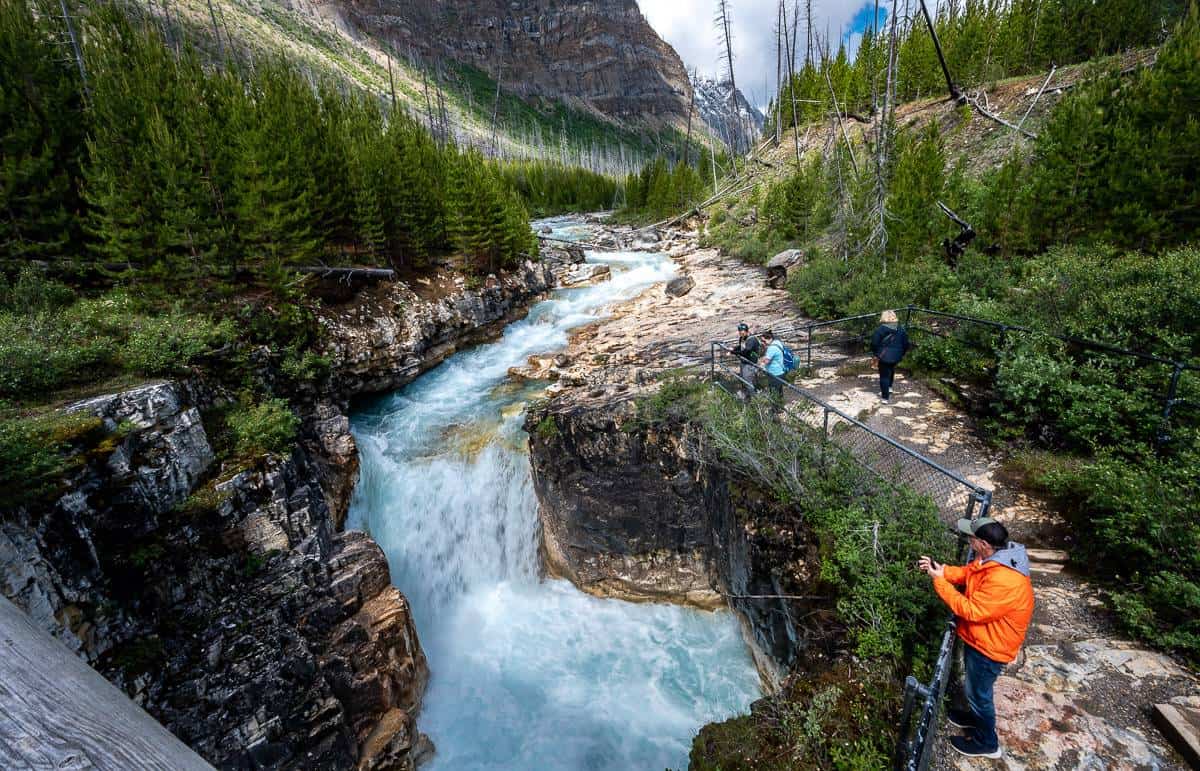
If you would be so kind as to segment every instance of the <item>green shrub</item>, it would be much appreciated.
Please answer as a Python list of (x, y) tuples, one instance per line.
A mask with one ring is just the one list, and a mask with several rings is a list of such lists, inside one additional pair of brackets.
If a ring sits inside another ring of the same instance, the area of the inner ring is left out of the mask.
[(1196, 501), (1200, 495), (1200, 454), (1189, 448), (1177, 457), (1158, 457), (1147, 450), (1132, 458), (1115, 449), (1103, 449), (1094, 460), (1055, 465), (1035, 478), (1067, 512), (1075, 538), (1072, 554), (1081, 567), (1114, 580), (1113, 606), (1127, 631), (1200, 661), (1200, 521), (1196, 516)]
[(122, 363), (129, 369), (139, 374), (150, 375), (172, 374), (202, 355), (233, 340), (233, 327), (230, 321), (214, 322), (208, 317), (185, 313), (177, 307), (166, 315), (136, 319), (121, 352)]
[(270, 397), (257, 405), (242, 405), (229, 412), (225, 419), (234, 441), (234, 447), (239, 454), (245, 456), (267, 453), (280, 453), (289, 450), (296, 436), (300, 422), (298, 417), (293, 413), (285, 400)]
[(693, 741), (689, 767), (695, 771), (789, 771), (793, 769), (835, 769), (847, 771), (874, 771), (888, 766), (895, 739), (895, 723), (900, 705), (900, 685), (890, 668), (839, 662), (833, 666), (790, 679), (781, 691), (756, 704), (753, 714), (705, 726)]
[(556, 421), (552, 415), (548, 414), (540, 420), (535, 429), (538, 436), (544, 440), (548, 440), (558, 436), (560, 431)]
[(61, 489), (69, 473), (82, 467), (86, 461), (85, 450), (96, 445), (104, 438), (103, 421), (88, 413), (65, 413), (55, 411), (33, 416), (11, 416), (0, 419), (0, 495), (4, 507), (25, 505), (51, 497)]
[(896, 662), (910, 661), (916, 651), (933, 642), (945, 611), (915, 567), (915, 558), (925, 553), (943, 559), (950, 555), (953, 544), (932, 502), (926, 496), (882, 482), (834, 444), (827, 444), (805, 422), (777, 420), (761, 398), (745, 406), (732, 398), (712, 391), (697, 410), (708, 443), (733, 469), (757, 486), (770, 490), (778, 501), (794, 509), (815, 535), (820, 551), (822, 580), (836, 596), (836, 610), (859, 657)]

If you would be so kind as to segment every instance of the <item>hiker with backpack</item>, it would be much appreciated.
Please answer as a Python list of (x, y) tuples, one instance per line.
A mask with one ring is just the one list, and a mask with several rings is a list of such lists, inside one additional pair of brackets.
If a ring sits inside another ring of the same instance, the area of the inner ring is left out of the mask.
[(739, 373), (748, 397), (753, 396), (756, 391), (757, 370), (756, 365), (762, 353), (762, 345), (756, 336), (750, 335), (748, 323), (738, 323), (738, 342), (734, 345), (733, 353), (739, 357)]
[(759, 361), (760, 366), (766, 371), (768, 378), (768, 387), (771, 391), (773, 399), (778, 403), (782, 403), (783, 378), (786, 373), (796, 368), (795, 358), (791, 351), (780, 341), (776, 339), (772, 331), (768, 329), (760, 335), (766, 344), (766, 349)]
[(884, 404), (889, 404), (894, 378), (895, 368), (912, 346), (906, 330), (902, 327), (897, 326), (898, 320), (896, 313), (890, 309), (882, 313), (880, 318), (881, 324), (874, 332), (871, 339), (871, 347), (874, 357), (874, 362), (879, 372), (881, 398)]

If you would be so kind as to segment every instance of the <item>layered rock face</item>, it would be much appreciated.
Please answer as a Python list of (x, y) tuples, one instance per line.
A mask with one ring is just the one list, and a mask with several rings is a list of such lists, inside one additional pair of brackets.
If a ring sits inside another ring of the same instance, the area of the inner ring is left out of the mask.
[(384, 284), (363, 293), (346, 305), (325, 310), (321, 316), (323, 353), (331, 362), (332, 383), (329, 390), (343, 402), (354, 396), (387, 391), (402, 387), (462, 348), (497, 335), (509, 323), (525, 315), (530, 303), (555, 285), (553, 259), (536, 262), (527, 261), (518, 271), (488, 277), (482, 287), (474, 289), (462, 286), (437, 298), (423, 298), (402, 282)]
[(114, 441), (68, 484), (69, 491), (51, 505), (5, 510), (0, 522), (0, 589), (40, 625), (63, 640), (209, 761), (222, 768), (340, 767), (411, 768), (428, 748), (413, 722), (429, 674), (406, 601), (390, 583), (385, 555), (362, 533), (338, 533), (307, 454), (299, 449), (286, 456), (272, 456), (221, 481), (200, 484), (213, 473), (214, 454), (199, 414), (204, 392), (175, 383), (159, 383), (76, 404), (68, 409), (101, 416)]
[(657, 35), (644, 18), (634, 0), (399, 0), (348, 0), (346, 14), (363, 32), (393, 44), (400, 50), (414, 50), (430, 60), (448, 58), (478, 68), (502, 83), (505, 89), (525, 97), (542, 97), (559, 100), (615, 118), (660, 117), (686, 119), (691, 90), (687, 74), (677, 53)]
[(530, 412), (527, 418), (534, 483), (538, 498), (547, 571), (567, 578), (589, 593), (635, 600), (677, 601), (708, 608), (729, 604), (742, 618), (760, 670), (769, 684), (776, 683), (813, 639), (815, 624), (798, 622), (824, 613), (820, 604), (770, 598), (763, 595), (810, 595), (817, 581), (818, 559), (803, 523), (784, 521), (785, 514), (758, 491), (744, 487), (707, 458), (695, 426), (677, 423), (646, 427), (638, 421), (636, 404), (627, 398), (587, 404), (564, 399)]

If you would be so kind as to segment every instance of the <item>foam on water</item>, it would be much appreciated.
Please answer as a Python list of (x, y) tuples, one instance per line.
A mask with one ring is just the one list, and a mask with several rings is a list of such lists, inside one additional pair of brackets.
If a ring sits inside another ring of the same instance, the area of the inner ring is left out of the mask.
[[(559, 291), (532, 309), (527, 318), (508, 327), (500, 341), (457, 354), (404, 389), (365, 406), (352, 419), (363, 468), (350, 513), (350, 526), (369, 530), (388, 556), (393, 580), (410, 600), (433, 677), (417, 724), (438, 746), (431, 769), (657, 769), (686, 766), (690, 739), (701, 724), (743, 711), (760, 692), (757, 676), (732, 614), (702, 612), (665, 605), (634, 604), (588, 597), (566, 582), (538, 580), (536, 507), (518, 404), (536, 389), (506, 385), (507, 368), (523, 363), (528, 355), (562, 349), (571, 328), (602, 317), (609, 307), (675, 275), (673, 263), (659, 254), (589, 254), (589, 260), (612, 266), (612, 280), (593, 287)], [(570, 220), (553, 221), (558, 237), (586, 237), (586, 231)]]

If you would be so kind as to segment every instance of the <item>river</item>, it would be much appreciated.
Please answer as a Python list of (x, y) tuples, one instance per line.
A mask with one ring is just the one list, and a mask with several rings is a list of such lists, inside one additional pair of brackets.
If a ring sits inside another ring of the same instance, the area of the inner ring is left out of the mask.
[[(474, 769), (685, 769), (692, 737), (701, 725), (742, 712), (760, 695), (760, 682), (736, 620), (730, 612), (709, 613), (665, 604), (636, 604), (587, 596), (565, 581), (540, 579), (537, 549), (538, 522), (521, 409), (545, 385), (512, 383), (506, 371), (532, 354), (562, 350), (571, 329), (602, 317), (611, 306), (675, 275), (674, 264), (664, 255), (649, 253), (588, 253), (588, 261), (610, 264), (613, 279), (593, 287), (559, 290), (505, 330), (501, 339), (458, 353), (404, 389), (359, 406), (351, 420), (361, 456), (361, 472), (347, 526), (367, 530), (387, 553), (394, 584), (409, 598), (432, 677), (417, 724), (438, 746), (430, 771)], [(567, 218), (548, 221), (558, 237), (580, 237), (587, 227)]]

